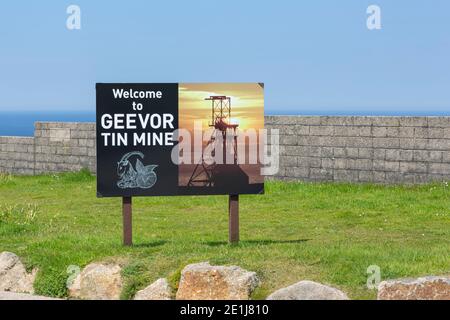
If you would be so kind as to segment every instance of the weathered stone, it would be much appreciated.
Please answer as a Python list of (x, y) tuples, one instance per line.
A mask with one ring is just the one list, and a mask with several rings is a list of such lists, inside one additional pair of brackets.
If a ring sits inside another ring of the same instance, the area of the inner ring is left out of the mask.
[(311, 281), (305, 280), (284, 288), (277, 290), (267, 297), (267, 300), (349, 300), (348, 296), (343, 292), (335, 288)]
[(166, 278), (161, 278), (156, 281), (144, 289), (137, 292), (134, 298), (134, 300), (172, 300), (172, 291), (168, 282)]
[(71, 139), (70, 138), (70, 129), (66, 128), (51, 128), (50, 131), (50, 141), (53, 142), (67, 140)]
[(122, 287), (121, 267), (117, 265), (92, 263), (85, 267), (79, 275), (75, 278), (73, 282), (69, 287), (69, 296), (75, 298), (81, 299), (102, 300), (119, 300)]
[(33, 294), (19, 293), (3, 291), (0, 291), (0, 300), (63, 300), (61, 299), (53, 298), (49, 297), (32, 295)]
[(184, 300), (245, 300), (249, 299), (251, 294), (259, 282), (255, 272), (250, 272), (237, 266), (211, 266), (208, 262), (187, 265), (182, 271), (178, 292), (175, 299)]
[(18, 256), (13, 253), (9, 252), (2, 252), (0, 255), (0, 291), (8, 291), (22, 293), (34, 293), (33, 284), (36, 276), (37, 270), (34, 270), (28, 274), (24, 266), (21, 262)]
[(426, 277), (422, 277), (415, 279), (402, 279), (383, 281), (378, 285), (378, 300), (450, 300), (450, 277), (445, 277), (430, 276)]

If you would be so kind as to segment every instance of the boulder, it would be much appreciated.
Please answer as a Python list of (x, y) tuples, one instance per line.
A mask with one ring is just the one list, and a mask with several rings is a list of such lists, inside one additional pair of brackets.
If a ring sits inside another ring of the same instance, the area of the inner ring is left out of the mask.
[(306, 281), (301, 281), (290, 286), (277, 290), (267, 297), (267, 300), (349, 300), (348, 296), (343, 292), (335, 288), (311, 281), (304, 280)]
[(211, 266), (208, 261), (201, 263), (187, 265), (182, 271), (178, 290), (176, 295), (176, 299), (181, 300), (248, 300), (252, 292), (257, 286), (259, 282), (255, 272), (250, 272), (237, 266)]
[(49, 297), (32, 295), (33, 294), (17, 293), (4, 291), (0, 291), (0, 300), (61, 300), (63, 299), (53, 298)]
[(385, 281), (381, 282), (378, 287), (378, 300), (450, 300), (450, 277), (440, 276), (427, 276), (414, 279), (400, 279)]
[(161, 278), (156, 281), (144, 289), (137, 292), (134, 298), (134, 300), (172, 300), (172, 291), (168, 282), (166, 278)]
[(38, 270), (34, 270), (28, 274), (24, 266), (21, 262), (18, 256), (13, 253), (9, 252), (2, 252), (0, 255), (0, 291), (7, 291), (21, 293), (34, 293), (33, 284)]
[(122, 268), (118, 265), (93, 263), (86, 266), (69, 287), (69, 296), (73, 298), (93, 300), (119, 300), (123, 283), (121, 273)]

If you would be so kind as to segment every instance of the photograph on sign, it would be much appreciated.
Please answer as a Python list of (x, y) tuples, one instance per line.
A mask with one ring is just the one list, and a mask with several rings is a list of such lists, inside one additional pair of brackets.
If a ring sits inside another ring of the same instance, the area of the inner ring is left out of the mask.
[(264, 192), (264, 177), (261, 173), (261, 150), (264, 146), (264, 137), (261, 133), (264, 127), (264, 96), (263, 85), (258, 83), (204, 83), (156, 84), (98, 83), (96, 87), (97, 173), (97, 193), (99, 197), (119, 196), (123, 197), (136, 196), (222, 194), (256, 194)]

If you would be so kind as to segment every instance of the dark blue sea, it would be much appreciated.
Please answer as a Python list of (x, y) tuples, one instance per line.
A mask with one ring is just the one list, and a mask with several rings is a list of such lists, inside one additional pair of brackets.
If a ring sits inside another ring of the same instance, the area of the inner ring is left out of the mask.
[(24, 111), (16, 112), (6, 111), (8, 112), (0, 111), (0, 136), (34, 136), (34, 122), (39, 121), (53, 121), (76, 122), (95, 122), (95, 112), (77, 112), (73, 111), (69, 112), (36, 112)]

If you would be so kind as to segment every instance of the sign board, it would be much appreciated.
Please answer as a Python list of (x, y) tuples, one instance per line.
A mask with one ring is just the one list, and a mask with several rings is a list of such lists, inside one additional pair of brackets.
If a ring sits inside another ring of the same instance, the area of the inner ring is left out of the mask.
[(233, 194), (249, 194), (264, 193), (264, 178), (261, 174), (260, 154), (264, 144), (264, 136), (258, 133), (264, 126), (264, 100), (263, 85), (256, 83), (148, 83), (97, 83), (96, 90), (97, 179), (97, 197), (108, 197)]

